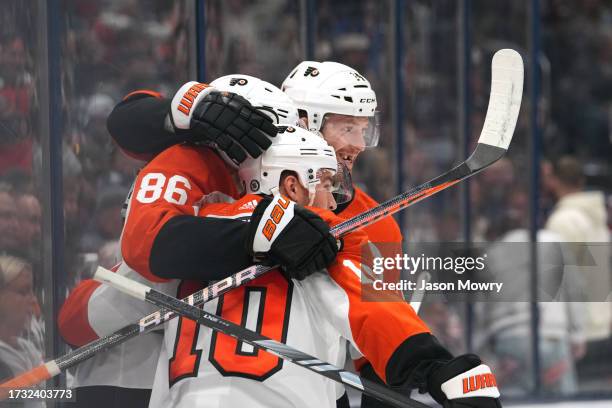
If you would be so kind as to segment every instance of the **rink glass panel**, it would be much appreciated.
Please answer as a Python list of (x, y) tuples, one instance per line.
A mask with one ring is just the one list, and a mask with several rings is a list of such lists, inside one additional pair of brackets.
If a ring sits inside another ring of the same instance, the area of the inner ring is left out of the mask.
[(252, 75), (267, 81), (279, 87), (292, 68), (296, 66), (303, 58), (303, 52), (300, 29), (300, 2), (287, 0), (264, 0), (255, 2), (211, 0), (205, 2), (205, 34), (206, 40), (205, 53), (206, 81), (211, 81), (220, 76), (237, 73)]
[[(312, 36), (314, 43), (314, 61), (335, 61), (346, 64), (355, 69), (367, 79), (376, 93), (377, 107), (380, 123), (380, 136), (377, 148), (367, 148), (358, 157), (353, 168), (352, 177), (354, 183), (379, 202), (389, 199), (395, 195), (395, 161), (394, 148), (395, 138), (392, 120), (392, 111), (394, 107), (392, 100), (393, 75), (392, 64), (393, 59), (391, 38), (392, 34), (392, 23), (390, 17), (392, 1), (355, 1), (343, 2), (327, 0), (318, 0), (315, 7), (315, 18)], [(349, 388), (347, 391), (351, 402), (356, 403), (361, 400), (361, 396)], [(353, 364), (347, 357), (346, 368), (354, 371)]]
[[(404, 24), (402, 71), (404, 75), (404, 110), (401, 114), (403, 118), (404, 153), (400, 169), (403, 173), (404, 190), (425, 182), (447, 171), (466, 158), (463, 152), (463, 138), (460, 129), (461, 101), (458, 88), (460, 27), (458, 17), (461, 2), (451, 1), (427, 2), (406, 2), (403, 18)], [(466, 184), (462, 183), (427, 199), (408, 209), (404, 231), (405, 247), (418, 248), (420, 243), (465, 241), (463, 225), (466, 221), (462, 205), (461, 196)], [(466, 304), (462, 302), (427, 301), (426, 297), (419, 313), (440, 340), (454, 354), (466, 353), (467, 348), (468, 327), (466, 320)], [(408, 300), (412, 294), (406, 293)]]
[[(603, 191), (607, 196), (608, 226), (612, 215), (612, 201), (609, 196), (612, 191), (612, 102), (612, 36), (610, 29), (611, 2), (543, 2), (541, 21), (542, 54), (538, 62), (542, 78), (542, 97), (539, 107), (539, 113), (542, 119), (542, 159), (554, 159), (569, 153), (579, 160), (585, 177), (587, 190)], [(565, 386), (567, 393), (593, 394), (610, 391), (612, 379), (612, 338), (610, 334), (611, 322), (607, 322), (608, 334), (603, 338), (596, 333), (594, 322), (604, 317), (609, 320), (612, 304), (608, 296), (608, 303), (588, 303), (581, 319), (584, 326), (581, 334), (586, 338), (584, 351), (570, 341), (569, 356), (578, 356), (573, 359), (576, 381)], [(548, 188), (549, 176), (544, 166), (541, 175), (541, 225), (545, 223), (554, 207), (555, 201)], [(542, 379), (546, 378), (546, 372), (542, 370)]]
[[(469, 186), (469, 203), (471, 210), (470, 228), (471, 240), (478, 242), (494, 242), (503, 239), (504, 235), (514, 229), (524, 229), (526, 241), (529, 236), (529, 203), (537, 198), (530, 195), (531, 171), (529, 158), (530, 122), (530, 98), (529, 87), (531, 83), (528, 35), (529, 31), (529, 5), (524, 2), (505, 2), (495, 7), (485, 1), (472, 1), (471, 14), (471, 49), (469, 58), (470, 108), (467, 114), (471, 130), (470, 140), (472, 147), (480, 133), (487, 109), (491, 81), (490, 64), (494, 52), (501, 48), (512, 48), (521, 53), (525, 63), (525, 83), (521, 108), (512, 143), (507, 155), (486, 171), (474, 177)], [(496, 302), (491, 304), (475, 303), (469, 312), (473, 323), (473, 350), (481, 355), (492, 367), (505, 394), (514, 397), (521, 397), (535, 393), (533, 336), (530, 303), (517, 304)], [(503, 272), (514, 274), (515, 278), (520, 280), (527, 294), (530, 290), (530, 253), (526, 250), (520, 260), (516, 259), (515, 270)], [(506, 325), (496, 325), (494, 319), (499, 319), (499, 313), (507, 317)], [(552, 390), (557, 385), (541, 384), (542, 389)], [(505, 222), (510, 217), (519, 223), (511, 226)], [(540, 368), (544, 363), (540, 357)]]
[[(0, 131), (0, 272), (0, 363), (5, 374), (12, 375), (24, 371), (38, 364), (49, 354), (46, 343), (45, 326), (52, 327), (54, 322), (45, 319), (45, 311), (49, 306), (49, 292), (44, 283), (42, 253), (43, 215), (44, 198), (42, 194), (41, 153), (41, 124), (37, 85), (41, 77), (40, 66), (41, 43), (35, 28), (40, 21), (39, 9), (28, 3), (12, 0), (0, 2)], [(10, 357), (17, 353), (24, 359), (18, 363)]]
[(63, 144), (64, 262), (64, 281), (67, 291), (83, 280), (91, 277), (97, 265), (110, 268), (117, 264), (119, 257), (118, 242), (123, 224), (121, 209), (138, 170), (145, 164), (124, 155), (112, 141), (106, 129), (106, 119), (115, 104), (130, 92), (139, 89), (152, 89), (170, 98), (180, 85), (195, 78), (195, 56), (192, 52), (195, 35), (192, 27), (193, 1), (109, 1), (101, 2), (65, 0), (61, 14), (62, 41), (61, 45)]

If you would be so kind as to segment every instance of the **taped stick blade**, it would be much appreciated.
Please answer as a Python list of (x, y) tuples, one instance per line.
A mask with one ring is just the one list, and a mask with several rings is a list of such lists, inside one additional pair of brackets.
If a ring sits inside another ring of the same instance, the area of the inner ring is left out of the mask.
[(510, 144), (516, 125), (521, 104), (523, 89), (524, 72), (523, 59), (517, 51), (510, 49), (503, 49), (496, 52), (492, 61), (492, 74), (490, 98), (484, 125), (478, 143), (488, 145), (507, 150)]

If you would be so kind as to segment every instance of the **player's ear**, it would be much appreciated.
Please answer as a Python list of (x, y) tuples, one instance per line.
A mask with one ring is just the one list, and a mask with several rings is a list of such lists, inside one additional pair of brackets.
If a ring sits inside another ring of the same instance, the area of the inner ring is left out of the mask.
[(296, 175), (292, 174), (288, 174), (281, 182), (280, 191), (285, 195), (293, 201), (297, 202), (299, 201), (299, 197), (300, 189), (301, 185)]

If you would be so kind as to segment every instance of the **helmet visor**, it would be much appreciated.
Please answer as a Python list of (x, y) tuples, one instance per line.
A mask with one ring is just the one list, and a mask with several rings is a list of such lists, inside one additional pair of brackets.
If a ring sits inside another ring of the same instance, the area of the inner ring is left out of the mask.
[[(314, 193), (318, 195), (333, 195), (333, 199), (337, 205), (343, 204), (350, 201), (353, 195), (353, 191), (352, 180), (348, 168), (343, 164), (339, 163), (337, 171), (334, 171), (330, 169), (321, 169), (317, 171), (315, 179), (310, 182), (310, 186), (314, 186)], [(328, 201), (331, 197), (327, 197)]]
[(336, 202), (339, 205), (350, 202), (353, 198), (354, 190), (350, 171), (346, 165), (339, 162), (337, 171), (333, 178), (333, 195)]
[[(352, 195), (347, 189), (352, 187), (350, 180), (350, 174), (345, 166), (345, 170), (339, 171), (335, 171), (331, 169), (319, 169), (316, 174), (316, 178), (309, 182), (310, 200), (310, 204), (316, 207), (334, 210), (337, 206), (351, 200)], [(338, 176), (339, 172), (343, 174)]]
[(379, 115), (377, 111), (373, 116), (354, 116), (329, 113), (325, 115), (321, 127), (321, 131), (325, 139), (329, 143), (337, 150), (350, 146), (363, 151), (366, 147), (373, 147), (377, 146), (379, 138)]

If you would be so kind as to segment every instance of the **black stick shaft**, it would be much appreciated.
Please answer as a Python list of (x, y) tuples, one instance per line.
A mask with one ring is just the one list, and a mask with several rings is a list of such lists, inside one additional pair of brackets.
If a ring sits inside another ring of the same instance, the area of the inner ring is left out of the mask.
[(240, 340), (269, 352), (285, 360), (292, 362), (335, 381), (367, 394), (382, 401), (400, 408), (429, 408), (427, 405), (417, 402), (386, 387), (359, 377), (355, 374), (334, 366), (284, 344), (238, 325), (183, 301), (150, 288), (146, 296), (146, 300), (153, 304), (166, 309), (172, 310), (177, 314), (195, 321), (200, 324)]

